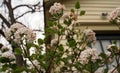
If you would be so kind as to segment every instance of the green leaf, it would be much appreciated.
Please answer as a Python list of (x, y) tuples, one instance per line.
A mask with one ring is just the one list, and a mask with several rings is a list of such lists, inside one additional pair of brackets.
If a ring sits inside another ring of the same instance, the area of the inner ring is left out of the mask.
[(38, 39), (38, 44), (41, 45), (44, 43), (42, 39)]
[(0, 62), (2, 63), (6, 63), (10, 62), (10, 59), (4, 57), (0, 57)]
[(53, 21), (49, 21), (48, 23), (48, 27), (54, 27), (52, 26), (57, 25), (57, 23)]
[(27, 49), (29, 49), (35, 45), (32, 43), (27, 43), (26, 45)]
[(24, 66), (22, 67), (17, 67), (17, 69), (13, 70), (13, 72), (11, 73), (23, 73), (21, 72), (25, 71), (26, 68)]
[(113, 40), (112, 42), (113, 44), (117, 44), (117, 40)]
[(61, 68), (62, 73), (63, 72), (67, 70), (67, 66), (66, 68), (65, 66)]
[(85, 11), (80, 11), (80, 16), (85, 15)]
[(52, 21), (49, 21), (48, 24), (48, 26), (52, 27), (54, 25)]
[(103, 57), (101, 58), (106, 58), (106, 54), (102, 52), (102, 54), (101, 52), (99, 56)]
[(17, 64), (13, 64), (12, 63), (11, 68), (15, 70), (16, 68), (17, 70)]
[(104, 68), (104, 73), (108, 73), (108, 68), (106, 68), (105, 70)]
[(77, 67), (77, 70), (80, 70), (82, 65), (80, 62), (76, 62), (74, 65), (76, 69)]
[(52, 17), (48, 19), (51, 21), (57, 21), (58, 19), (58, 17)]
[(21, 48), (15, 48), (15, 54), (21, 55), (23, 53)]
[(76, 2), (75, 7), (77, 9), (81, 8), (80, 7), (80, 3), (78, 2), (80, 1)]
[(114, 20), (110, 21), (110, 23), (115, 24), (117, 24), (117, 20)]
[(117, 69), (119, 73), (120, 73), (120, 65)]
[(68, 27), (72, 22), (72, 20), (64, 20), (64, 25), (65, 23)]
[(71, 9), (71, 12), (74, 13), (76, 11), (73, 9)]
[(69, 38), (68, 41), (68, 46), (73, 47), (77, 46), (76, 45), (76, 41), (72, 38)]
[(64, 27), (60, 24), (58, 24), (58, 28), (61, 29)]
[(48, 28), (44, 30), (48, 33), (45, 35), (49, 35), (50, 34), (51, 35), (56, 33), (58, 32), (54, 29), (52, 28)]
[(59, 51), (64, 51), (64, 49), (63, 45), (61, 45), (58, 47)]
[(6, 71), (8, 68), (9, 67), (8, 64), (6, 64), (2, 66), (2, 71)]

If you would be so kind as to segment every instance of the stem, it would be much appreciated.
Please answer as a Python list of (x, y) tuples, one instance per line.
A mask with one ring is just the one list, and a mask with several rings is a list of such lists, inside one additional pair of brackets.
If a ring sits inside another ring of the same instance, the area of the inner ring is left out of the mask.
[(93, 64), (91, 60), (90, 65), (91, 69), (90, 67), (90, 73), (94, 73), (93, 72), (92, 66)]
[(41, 73), (41, 70), (38, 69), (32, 61), (28, 56), (26, 51), (23, 45), (22, 46), (22, 47), (24, 51), (25, 55), (29, 60), (35, 68), (36, 69), (38, 73)]
[(25, 69), (26, 73), (29, 73), (27, 69), (26, 61), (25, 59), (25, 64), (24, 62), (25, 66), (26, 70)]
[(117, 22), (118, 29), (120, 30), (120, 26)]
[[(9, 63), (11, 69), (11, 65), (12, 66), (10, 62)], [(10, 69), (8, 70), (11, 72), (12, 72)]]
[(113, 70), (111, 73), (115, 73), (113, 72), (120, 66), (120, 62)]
[[(59, 34), (58, 37), (58, 41), (54, 50), (54, 52), (50, 60), (50, 63), (47, 69), (46, 68), (46, 73), (51, 73), (52, 68), (54, 65), (53, 66), (54, 61), (53, 63), (55, 57), (56, 51), (58, 47), (60, 41), (61, 39)], [(58, 19), (58, 23), (59, 25), (59, 21)]]
[(29, 57), (28, 58), (37, 71), (38, 73), (42, 73), (43, 72), (36, 67), (36, 66)]

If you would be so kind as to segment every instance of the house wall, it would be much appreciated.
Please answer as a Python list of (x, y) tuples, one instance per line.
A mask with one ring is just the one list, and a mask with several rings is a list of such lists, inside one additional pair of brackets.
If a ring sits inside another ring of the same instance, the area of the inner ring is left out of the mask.
[[(115, 25), (109, 23), (108, 19), (107, 19), (111, 11), (115, 9), (115, 8), (120, 6), (120, 0), (80, 0), (79, 1), (81, 6), (80, 10), (85, 10), (86, 12), (87, 13), (83, 16), (79, 17), (79, 21), (81, 25), (80, 27), (77, 27), (77, 29), (82, 28), (83, 28), (83, 29), (87, 27), (97, 31), (106, 30), (118, 30), (118, 27)], [(61, 0), (63, 1), (60, 2), (66, 6), (66, 8), (65, 12), (71, 11), (69, 10), (73, 8), (74, 8), (75, 3), (79, 0)], [(105, 17), (102, 17), (102, 13), (106, 13), (109, 14)]]

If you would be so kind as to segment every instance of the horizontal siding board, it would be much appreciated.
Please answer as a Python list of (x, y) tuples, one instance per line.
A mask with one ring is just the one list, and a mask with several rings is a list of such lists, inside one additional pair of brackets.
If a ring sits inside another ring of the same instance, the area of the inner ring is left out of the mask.
[[(103, 12), (107, 12), (109, 15), (111, 11), (117, 7), (119, 7), (120, 5), (120, 0), (79, 0), (79, 2), (80, 2), (81, 8), (80, 10), (85, 10), (86, 12), (87, 13), (83, 16), (79, 17), (79, 21), (84, 22), (98, 22), (98, 23), (103, 21), (104, 22), (108, 22), (108, 19), (102, 19), (101, 15)], [(65, 4), (66, 8), (65, 12), (69, 12), (70, 10), (70, 9), (74, 8), (75, 3), (78, 1), (78, 0), (66, 0), (62, 2), (64, 3), (62, 4)]]
[[(117, 31), (117, 29), (116, 25), (113, 29), (110, 25), (110, 28), (109, 25), (105, 27), (102, 25), (100, 26), (102, 27), (97, 27), (97, 24), (101, 25), (99, 24), (107, 24), (105, 23), (109, 24), (109, 22), (107, 18), (109, 17), (107, 16), (106, 19), (103, 19), (102, 17), (102, 13), (103, 13), (107, 12), (108, 14), (109, 15), (112, 11), (113, 10), (118, 7), (120, 7), (120, 0), (79, 0), (79, 1), (81, 6), (81, 9), (79, 10), (85, 10), (86, 12), (87, 13), (83, 16), (81, 16), (77, 19), (79, 19), (78, 22), (83, 23), (88, 23), (86, 24), (91, 25), (91, 23), (92, 23), (96, 24), (96, 27), (91, 26), (94, 28), (92, 29), (100, 30), (104, 30), (102, 29), (107, 30), (111, 30), (109, 29), (114, 30), (116, 29)], [(69, 12), (72, 8), (74, 8), (75, 3), (78, 1), (78, 0), (63, 0), (62, 3), (63, 4), (67, 7), (66, 8), (65, 12)]]

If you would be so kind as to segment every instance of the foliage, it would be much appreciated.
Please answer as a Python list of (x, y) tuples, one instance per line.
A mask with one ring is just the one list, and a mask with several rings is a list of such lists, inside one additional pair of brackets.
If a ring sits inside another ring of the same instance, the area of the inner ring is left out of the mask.
[[(49, 12), (51, 13), (51, 17), (48, 25), (46, 29), (45, 38), (46, 39), (40, 39), (33, 41), (35, 38), (33, 31), (32, 31), (24, 26), (20, 27), (17, 27), (13, 25), (14, 27), (11, 26), (9, 30), (10, 35), (6, 34), (6, 36), (10, 39), (6, 39), (11, 42), (11, 45), (13, 49), (12, 51), (8, 50), (8, 48), (6, 47), (1, 48), (1, 51), (2, 53), (0, 57), (1, 66), (0, 69), (1, 72), (12, 73), (23, 73), (21, 72), (30, 73), (75, 73), (73, 72), (80, 73), (119, 73), (120, 69), (119, 61), (118, 62), (118, 64), (111, 69), (109, 71), (109, 68), (105, 66), (107, 65), (105, 64), (111, 65), (114, 59), (114, 57), (117, 57), (118, 59), (119, 60), (119, 56), (120, 50), (117, 46), (116, 42), (115, 42), (111, 45), (109, 45), (107, 49), (108, 51), (105, 53), (103, 52), (99, 54), (97, 50), (98, 49), (92, 48), (90, 46), (91, 44), (95, 44), (96, 41), (95, 32), (90, 29), (81, 30), (77, 30), (75, 29), (76, 25), (79, 25), (79, 22), (77, 22), (78, 18), (78, 16), (81, 16), (85, 14), (85, 13), (86, 12), (81, 10), (79, 13), (80, 8), (80, 4), (78, 1), (75, 5), (75, 9), (71, 9), (70, 13), (64, 13), (64, 11), (65, 7), (59, 3), (55, 3), (51, 8)], [(49, 36), (47, 35), (51, 35), (56, 37), (54, 39), (53, 37), (50, 44), (45, 44), (45, 43)], [(20, 65), (21, 64), (17, 64), (22, 62), (17, 61), (18, 56), (22, 58), (23, 60), (22, 64)], [(30, 53), (31, 48), (32, 49), (34, 49), (34, 53)], [(65, 44), (61, 42), (64, 40), (66, 40)], [(22, 30), (23, 31), (20, 30), (24, 28), (24, 31)], [(19, 38), (15, 37), (18, 36), (19, 36)], [(18, 40), (20, 41), (16, 41), (16, 39)], [(7, 52), (8, 54), (5, 53)], [(28, 33), (29, 31), (29, 35)], [(45, 52), (44, 50), (45, 48)]]

